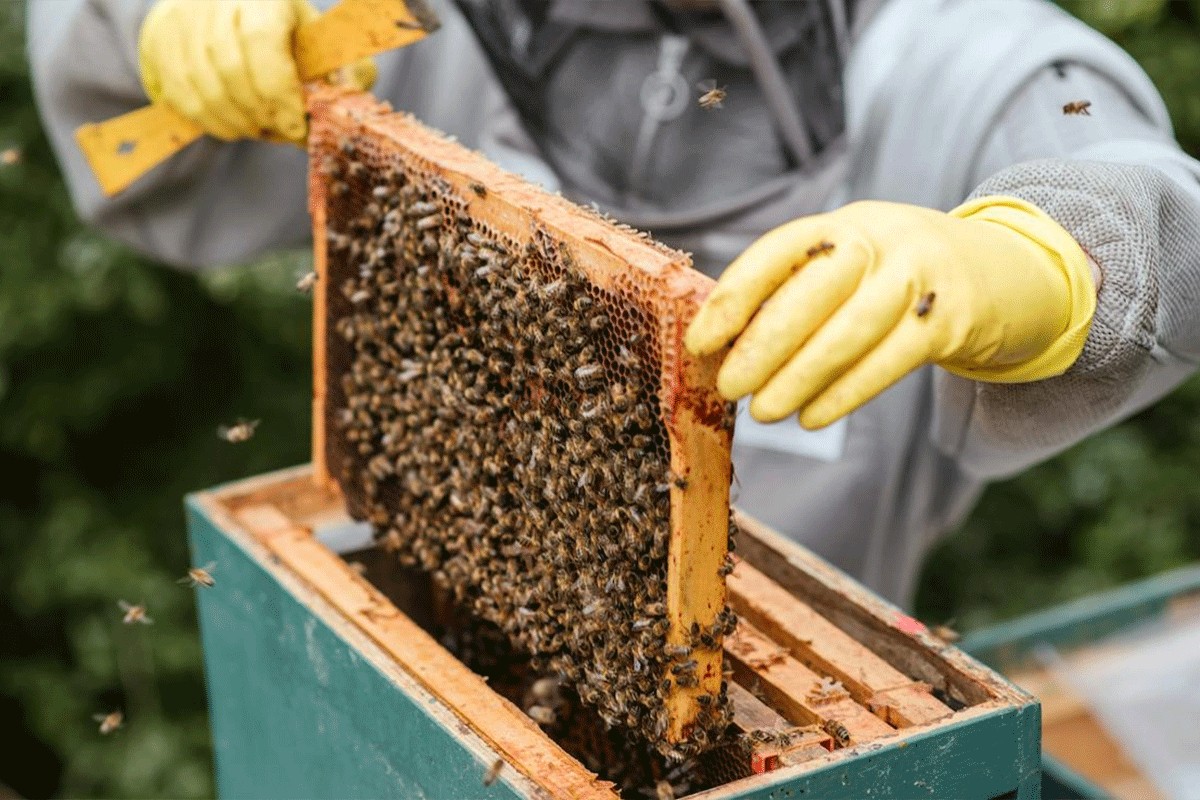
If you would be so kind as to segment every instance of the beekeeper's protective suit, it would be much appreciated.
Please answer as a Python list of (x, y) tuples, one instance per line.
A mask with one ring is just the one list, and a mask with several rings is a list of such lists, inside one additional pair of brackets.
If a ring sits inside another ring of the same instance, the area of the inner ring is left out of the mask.
[[(414, 46), (380, 58), (375, 94), (486, 151), (496, 160), (694, 253), (697, 265), (715, 277), (734, 261), (688, 335), (688, 347), (704, 353), (738, 339), (720, 377), (729, 397), (749, 395), (761, 424), (741, 415), (735, 447), (738, 504), (893, 599), (907, 601), (923, 556), (938, 536), (964, 519), (986, 480), (1013, 474), (1151, 403), (1187, 377), (1200, 353), (1200, 167), (1175, 144), (1164, 105), (1145, 75), (1122, 50), (1049, 4), (1035, 0), (942, 0), (662, 3), (639, 0), (461, 0), (457, 11), (440, 5), (444, 29)], [(104, 200), (71, 138), (74, 128), (145, 104), (138, 59), (139, 30), (150, 3), (143, 0), (71, 0), (29, 4), (29, 45), (43, 116), (82, 215), (135, 247), (172, 263), (196, 267), (246, 259), (267, 248), (302, 242), (307, 233), (304, 154), (286, 145), (209, 139), (188, 149), (116, 199)], [(250, 25), (251, 19), (206, 12), (201, 23), (172, 8), (143, 32), (142, 69), (153, 92), (230, 139), (257, 122), (288, 138), (303, 139), (299, 107), (263, 106), (250, 96), (223, 103), (207, 63), (232, 58), (254, 79), (254, 43), (214, 54), (203, 49), (221, 25)], [(695, 86), (708, 78), (727, 91), (722, 109), (700, 108)], [(786, 223), (866, 198), (894, 202), (851, 206), (823, 216)], [(181, 79), (175, 59), (202, 64)], [(1084, 101), (1088, 114), (1064, 114), (1063, 105)]]

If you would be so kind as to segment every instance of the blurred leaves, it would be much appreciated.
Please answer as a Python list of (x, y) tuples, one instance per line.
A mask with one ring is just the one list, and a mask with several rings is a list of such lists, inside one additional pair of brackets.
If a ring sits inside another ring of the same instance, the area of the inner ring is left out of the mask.
[[(6, 746), (0, 749), (0, 781), (25, 796), (116, 797), (203, 797), (214, 792), (200, 647), (191, 591), (174, 583), (189, 565), (181, 503), (185, 492), (308, 460), (310, 305), (293, 288), (296, 273), (306, 268), (307, 255), (282, 254), (257, 265), (195, 276), (163, 269), (83, 226), (77, 221), (36, 117), (22, 52), (19, 3), (0, 3), (0, 151), (16, 148), (21, 157), (0, 165), (0, 473), (6, 481), (0, 500), (0, 713), (5, 721)], [(264, 419), (256, 439), (236, 447), (217, 439), (216, 427), (240, 416)], [(154, 625), (124, 626), (117, 602), (146, 603)], [(92, 715), (117, 708), (127, 713), (124, 728), (102, 737)]]
[(1096, 29), (1109, 36), (1115, 36), (1134, 28), (1143, 28), (1148, 27), (1160, 19), (1167, 4), (1167, 0), (1058, 0), (1058, 4)]

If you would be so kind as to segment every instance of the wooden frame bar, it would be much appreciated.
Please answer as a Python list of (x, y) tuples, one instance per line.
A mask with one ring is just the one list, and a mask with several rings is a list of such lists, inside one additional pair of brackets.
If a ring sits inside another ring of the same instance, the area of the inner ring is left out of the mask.
[(952, 710), (932, 696), (928, 686), (916, 683), (835, 626), (746, 562), (739, 561), (727, 579), (730, 603), (744, 621), (752, 624), (774, 641), (788, 649), (790, 655), (812, 669), (835, 678), (844, 685), (854, 700), (866, 705), (891, 726), (904, 727), (933, 721), (948, 716)]
[(760, 689), (785, 718), (797, 725), (843, 726), (846, 737), (839, 745), (855, 744), (894, 734), (895, 730), (845, 693), (833, 693), (827, 697), (821, 696), (818, 687), (822, 686), (822, 676), (814, 672), (789, 655), (787, 651), (743, 620), (725, 645), (726, 654), (733, 664), (735, 678), (744, 685), (760, 685)]

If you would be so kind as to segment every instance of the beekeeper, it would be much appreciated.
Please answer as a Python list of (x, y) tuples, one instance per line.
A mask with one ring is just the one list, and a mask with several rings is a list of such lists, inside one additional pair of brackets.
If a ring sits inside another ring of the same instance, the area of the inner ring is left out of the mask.
[[(986, 481), (1014, 474), (1155, 401), (1191, 373), (1200, 349), (1200, 167), (1176, 146), (1163, 102), (1143, 72), (1122, 50), (1047, 2), (1036, 0), (812, 0), (806, 3), (735, 0), (463, 0), (438, 6), (443, 30), (411, 47), (379, 57), (375, 94), (488, 152), (497, 161), (695, 254), (697, 266), (722, 280), (687, 333), (687, 347), (703, 354), (734, 343), (718, 378), (723, 394), (748, 399), (735, 444), (738, 504), (895, 600), (909, 600), (922, 558), (938, 537), (964, 519)], [(28, 41), (41, 111), (81, 215), (137, 249), (180, 266), (197, 268), (248, 259), (267, 249), (302, 242), (307, 234), (305, 157), (298, 148), (247, 139), (268, 136), (303, 143), (307, 125), (290, 42), (295, 27), (314, 13), (298, 0), (66, 0), (30, 4)], [(148, 94), (196, 120), (210, 135), (114, 199), (104, 199), (71, 137), (76, 127), (144, 106)], [(721, 107), (697, 102), (702, 90), (723, 89)]]

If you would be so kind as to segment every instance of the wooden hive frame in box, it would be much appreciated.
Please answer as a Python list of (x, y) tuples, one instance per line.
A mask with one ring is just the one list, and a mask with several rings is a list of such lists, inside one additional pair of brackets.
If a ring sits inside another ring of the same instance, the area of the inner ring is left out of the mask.
[[(310, 206), (313, 218), (317, 280), (314, 307), (314, 467), (318, 481), (329, 486), (339, 484), (351, 507), (363, 513), (356, 473), (345, 468), (352, 443), (340, 440), (335, 414), (346, 400), (337, 387), (347, 368), (333, 354), (342, 345), (331, 319), (349, 313), (340, 286), (352, 264), (349, 255), (338, 261), (328, 243), (351, 234), (331, 227), (338, 190), (346, 191), (345, 165), (330, 167), (344, 148), (386, 153), (387, 163), (437, 185), (443, 205), (428, 217), (452, 226), (451, 213), (500, 235), (511, 250), (553, 247), (557, 255), (600, 291), (636, 304), (645, 311), (657, 340), (659, 413), (669, 437), (669, 473), (660, 477), (662, 492), (669, 492), (669, 545), (666, 556), (666, 642), (685, 654), (660, 665), (671, 685), (665, 698), (666, 720), (656, 720), (661, 738), (674, 745), (705, 733), (699, 720), (712, 718), (709, 729), (724, 728), (724, 720), (711, 709), (723, 703), (721, 634), (727, 618), (722, 567), (728, 550), (731, 414), (715, 390), (716, 358), (694, 359), (681, 346), (684, 329), (712, 282), (691, 268), (689, 258), (532, 186), (404, 115), (393, 113), (367, 96), (326, 88), (309, 98), (312, 120)], [(380, 159), (365, 169), (383, 172)], [(699, 633), (716, 642), (701, 647)], [(694, 667), (695, 681), (682, 675)]]

